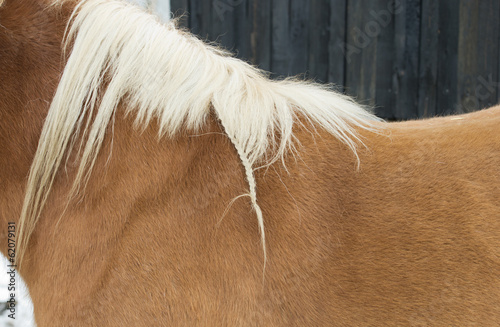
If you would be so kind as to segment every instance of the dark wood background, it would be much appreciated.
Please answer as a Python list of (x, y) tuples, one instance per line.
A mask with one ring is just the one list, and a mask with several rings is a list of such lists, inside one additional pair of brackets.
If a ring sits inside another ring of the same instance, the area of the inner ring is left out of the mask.
[(233, 51), (239, 57), (273, 73), (275, 77), (301, 74), (307, 78), (326, 83), (335, 83), (339, 89), (357, 98), (358, 102), (375, 106), (377, 115), (389, 120), (400, 120), (473, 111), (496, 104), (500, 96), (499, 85), (500, 1), (495, 0), (236, 0), (171, 0), (172, 10), (178, 17), (182, 15), (181, 24), (203, 39), (216, 42)]

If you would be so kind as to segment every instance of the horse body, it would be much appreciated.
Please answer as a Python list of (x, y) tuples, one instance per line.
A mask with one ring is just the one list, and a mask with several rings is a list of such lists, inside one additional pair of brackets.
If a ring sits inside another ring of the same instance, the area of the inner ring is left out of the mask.
[[(346, 326), (495, 325), (499, 320), (499, 211), (498, 137), (494, 131), (500, 120), (500, 109), (491, 110), (463, 116), (461, 121), (441, 118), (417, 122), (390, 124), (391, 137), (376, 134), (366, 138), (367, 150), (361, 150), (359, 172), (352, 153), (329, 135), (313, 136), (307, 131), (298, 132), (303, 147), (296, 161), (292, 156), (286, 161), (287, 173), (280, 162), (257, 174), (258, 194), (266, 221), (269, 260), (263, 277), (258, 228), (249, 201), (238, 200), (222, 219), (228, 203), (245, 189), (245, 176), (234, 150), (214, 120), (206, 133), (217, 133), (196, 137), (184, 136), (175, 141), (156, 142), (154, 126), (142, 135), (130, 132), (130, 122), (118, 118), (112, 158), (107, 159), (108, 147), (103, 148), (93, 181), (87, 187), (85, 198), (71, 208), (54, 232), (55, 218), (60, 216), (60, 207), (44, 216), (34, 235), (36, 245), (31, 256), (39, 258), (27, 277), (40, 325), (54, 325), (53, 317), (60, 317), (61, 325), (180, 325)], [(66, 191), (62, 191), (47, 208), (54, 208), (63, 201)], [(67, 181), (54, 189), (63, 190)]]
[[(29, 286), (38, 326), (389, 326), (496, 325), (500, 319), (500, 139), (497, 130), (500, 123), (500, 107), (460, 116), (401, 123), (376, 123), (379, 133), (358, 129), (365, 146), (357, 150), (358, 159), (344, 142), (324, 130), (313, 131), (306, 118), (294, 127), (297, 152), (255, 171), (257, 198), (265, 221), (267, 261), (264, 265), (260, 231), (251, 200), (247, 197), (232, 200), (248, 191), (248, 176), (223, 124), (212, 111), (202, 128), (194, 133), (183, 129), (171, 138), (158, 139), (159, 124), (154, 121), (142, 131), (133, 129), (134, 117), (124, 114), (129, 103), (122, 101), (97, 157), (85, 190), (67, 202), (78, 168), (76, 151), (56, 176), (51, 191), (29, 243), (20, 271)], [(34, 0), (7, 1), (0, 10), (0, 22), (9, 32), (0, 32), (0, 64), (3, 70), (0, 91), (1, 183), (0, 212), (2, 240), (6, 240), (7, 221), (16, 221), (21, 213), (26, 181), (49, 106), (65, 62), (60, 46), (64, 29), (73, 6), (69, 3), (54, 10), (39, 10)], [(31, 22), (33, 27), (20, 26), (19, 21)]]

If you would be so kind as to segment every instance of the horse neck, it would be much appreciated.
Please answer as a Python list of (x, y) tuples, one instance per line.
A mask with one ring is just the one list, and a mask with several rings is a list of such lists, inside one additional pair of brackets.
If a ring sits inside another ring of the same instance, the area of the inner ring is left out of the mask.
[[(108, 130), (108, 136), (98, 156), (89, 181), (79, 194), (68, 203), (67, 195), (77, 168), (72, 158), (57, 177), (50, 197), (33, 235), (22, 267), (22, 271), (33, 299), (38, 320), (67, 310), (69, 305), (80, 308), (86, 305), (93, 306), (89, 301), (96, 285), (112, 271), (138, 266), (163, 267), (167, 265), (181, 265), (189, 258), (191, 249), (207, 247), (214, 233), (219, 234), (216, 227), (232, 198), (247, 192), (247, 188), (243, 169), (233, 146), (214, 119), (202, 131), (191, 133), (181, 133), (173, 138), (158, 139), (158, 128), (154, 123), (143, 131), (132, 129), (133, 117), (123, 117), (123, 108), (119, 108), (114, 127)], [(233, 206), (252, 233), (255, 219), (245, 201)], [(61, 303), (65, 309), (54, 307), (54, 303)], [(261, 253), (257, 246), (255, 253), (258, 259)], [(143, 251), (142, 259), (135, 255)], [(258, 232), (255, 228), (256, 240), (258, 245)]]
[(39, 2), (24, 0), (5, 2), (1, 10), (0, 53), (0, 118), (0, 167), (0, 182), (2, 186), (0, 190), (0, 223), (2, 227), (0, 241), (6, 243), (7, 222), (17, 222), (20, 213), (28, 173), (35, 154), (45, 117), (60, 77), (60, 68), (64, 66), (61, 53), (61, 45), (64, 29), (63, 19), (69, 16), (69, 9), (65, 7), (60, 10), (48, 10)]
[[(66, 206), (67, 196), (76, 168), (70, 162), (64, 173), (58, 176), (51, 197), (32, 237), (23, 272), (34, 302), (38, 323), (58, 317), (59, 321), (70, 324), (76, 312), (89, 312), (94, 306), (95, 293), (107, 294), (103, 284), (128, 297), (144, 291), (136, 288), (142, 283), (153, 283), (150, 288), (157, 288), (169, 280), (164, 276), (153, 277), (150, 273), (159, 271), (173, 279), (184, 279), (190, 283), (211, 284), (216, 275), (235, 280), (241, 275), (254, 276), (246, 281), (257, 294), (262, 288), (263, 256), (256, 217), (248, 198), (240, 198), (230, 205), (233, 199), (249, 191), (244, 171), (236, 151), (213, 117), (205, 129), (196, 133), (182, 133), (172, 139), (157, 139), (157, 126), (151, 125), (143, 132), (132, 129), (132, 117), (126, 118), (118, 114), (115, 125), (100, 152), (90, 179), (84, 190)], [(325, 206), (324, 191), (332, 186), (327, 176), (339, 176), (325, 160), (342, 157), (336, 150), (342, 148), (337, 141), (315, 141), (313, 136), (305, 132), (300, 136), (303, 147), (296, 161), (291, 155), (286, 161), (288, 174), (279, 161), (267, 169), (257, 169), (258, 197), (264, 212), (267, 233), (271, 246), (267, 249), (273, 261), (270, 269), (286, 265), (282, 258), (275, 257), (272, 253), (289, 252), (286, 258), (300, 262), (311, 250), (308, 243), (323, 234), (317, 223), (309, 224), (320, 216), (316, 211)], [(201, 276), (192, 271), (194, 265), (207, 272)], [(304, 225), (308, 226), (299, 237), (292, 230), (300, 230)], [(123, 279), (140, 281), (130, 285)], [(99, 319), (95, 313), (87, 316)]]

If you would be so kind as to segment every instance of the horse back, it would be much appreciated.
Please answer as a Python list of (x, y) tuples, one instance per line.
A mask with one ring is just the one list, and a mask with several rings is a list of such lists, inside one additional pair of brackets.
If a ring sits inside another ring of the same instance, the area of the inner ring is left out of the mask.
[[(275, 233), (272, 215), (286, 209), (264, 205), (265, 215), (269, 213), (268, 230), (270, 246), (282, 247), (289, 263), (296, 262), (303, 276), (321, 276), (314, 308), (323, 308), (323, 315), (340, 326), (470, 326), (474, 325), (495, 326), (500, 320), (500, 161), (500, 107), (471, 114), (397, 123), (383, 123), (380, 134), (364, 133), (362, 139), (366, 147), (359, 149), (359, 169), (355, 156), (341, 145), (325, 136), (317, 138), (306, 133), (301, 134), (302, 154), (300, 160), (290, 161), (289, 170), (275, 186), (275, 192), (281, 183), (287, 186), (278, 191), (281, 203), (288, 203), (280, 233)], [(301, 280), (300, 287), (282, 287), (288, 290), (314, 289), (314, 280)], [(296, 307), (303, 309), (315, 301), (303, 296), (307, 301)], [(288, 235), (288, 242), (278, 234)]]
[(379, 320), (386, 313), (385, 320), (403, 325), (448, 325), (465, 326), (479, 324), (486, 326), (496, 325), (500, 320), (500, 136), (500, 106), (487, 110), (465, 115), (387, 124), (386, 131), (366, 138), (366, 149), (360, 152), (360, 169), (349, 174), (348, 196), (344, 197), (342, 227), (347, 231), (343, 239), (348, 249), (345, 253), (349, 268), (344, 273), (343, 280), (349, 280), (348, 295), (368, 311), (376, 309)]

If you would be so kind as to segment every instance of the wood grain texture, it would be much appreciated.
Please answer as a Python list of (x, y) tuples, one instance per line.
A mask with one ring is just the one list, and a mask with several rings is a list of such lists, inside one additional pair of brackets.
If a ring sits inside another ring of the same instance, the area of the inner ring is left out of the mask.
[(235, 52), (237, 56), (271, 73), (274, 78), (298, 75), (318, 81), (337, 84), (337, 89), (355, 97), (360, 102), (374, 107), (378, 116), (391, 120), (402, 120), (478, 110), (496, 103), (500, 98), (499, 84), (500, 68), (500, 2), (493, 0), (470, 1), (426, 0), (313, 0), (309, 1), (295, 0), (212, 0), (203, 2), (194, 0), (172, 0), (172, 11), (177, 15), (188, 12), (188, 16), (181, 19), (181, 25), (189, 28), (203, 39), (214, 41)]
[(346, 35), (346, 30), (347, 4), (345, 0), (330, 0), (330, 18), (329, 27), (330, 35), (328, 47), (329, 57), (328, 82), (336, 84), (342, 92), (345, 82), (346, 62), (344, 54)]
[(490, 42), (484, 42), (485, 38), (487, 40), (499, 39), (499, 19), (498, 15), (500, 4), (498, 1), (491, 0), (475, 1), (464, 1), (460, 1), (459, 14), (460, 23), (459, 28), (458, 73), (458, 81), (464, 81), (458, 84), (458, 101), (457, 112), (468, 112), (478, 110), (495, 104), (497, 100), (498, 86), (498, 43)]
[(178, 18), (179, 20), (179, 26), (181, 26), (187, 28), (189, 27), (189, 11), (190, 13), (189, 6), (189, 0), (170, 0), (171, 8), (172, 13), (174, 18)]
[(437, 111), (437, 92), (438, 56), (439, 30), (439, 4), (435, 1), (427, 1), (423, 0), (421, 8), (422, 15), (419, 56), (419, 71), (418, 108), (418, 117), (430, 117), (435, 115)]
[(254, 1), (249, 1), (251, 5), (251, 9), (253, 12), (253, 18), (252, 22), (253, 24), (251, 32), (251, 48), (252, 54), (251, 61), (262, 69), (269, 71), (271, 70), (272, 37), (272, 12), (271, 1), (265, 0), (252, 0)]
[(273, 0), (271, 8), (271, 29), (272, 33), (271, 54), (271, 71), (277, 75), (287, 75), (291, 73), (290, 67), (291, 63), (290, 42), (289, 43), (290, 35), (290, 0)]
[(439, 31), (438, 54), (438, 81), (436, 114), (440, 115), (449, 114), (456, 111), (458, 104), (458, 89), (457, 85), (458, 71), (459, 18), (459, 7), (456, 2), (452, 2), (445, 0), (439, 0)]
[(328, 82), (329, 76), (329, 53), (330, 31), (329, 27), (331, 14), (331, 5), (329, 1), (319, 0), (310, 0), (309, 23), (309, 30), (307, 56), (308, 54), (307, 68), (309, 73), (309, 77), (320, 82)]
[(345, 55), (346, 57), (346, 78), (345, 83), (348, 93), (357, 97), (363, 103), (374, 107), (377, 87), (377, 51), (378, 41), (384, 31), (382, 28), (376, 29), (377, 23), (371, 13), (380, 11), (384, 6), (387, 1), (379, 0), (369, 2), (362, 0), (348, 0), (347, 19), (347, 38)]
[(399, 10), (402, 12), (394, 14), (395, 26), (395, 59), (394, 65), (395, 82), (393, 115), (397, 120), (416, 118), (418, 117), (418, 91), (419, 57), (420, 25), (421, 19), (420, 14), (421, 0), (404, 0)]

